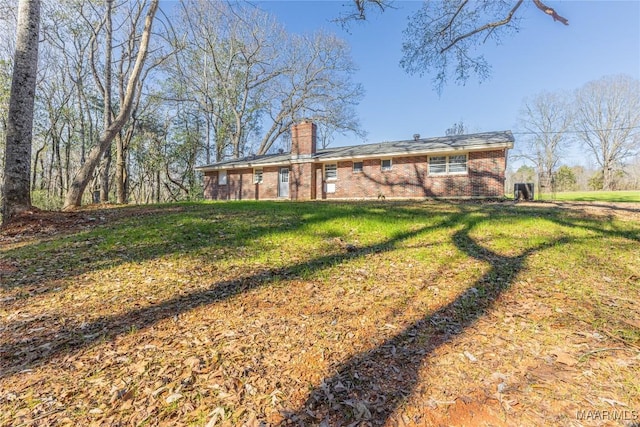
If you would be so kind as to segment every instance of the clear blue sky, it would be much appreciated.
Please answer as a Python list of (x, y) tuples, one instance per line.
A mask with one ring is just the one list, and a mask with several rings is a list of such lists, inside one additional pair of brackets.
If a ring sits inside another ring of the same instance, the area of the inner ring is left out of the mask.
[[(569, 19), (570, 26), (561, 25), (539, 11), (528, 0), (519, 14), (524, 18), (521, 31), (497, 46), (489, 42), (482, 48), (493, 69), (491, 77), (482, 84), (473, 79), (464, 86), (448, 85), (440, 96), (432, 88), (430, 77), (411, 77), (400, 67), (402, 35), (409, 15), (420, 7), (421, 1), (396, 1), (396, 9), (373, 15), (367, 22), (353, 23), (346, 32), (339, 24), (332, 22), (352, 1), (272, 1), (256, 2), (261, 8), (274, 14), (288, 31), (303, 33), (322, 29), (336, 33), (351, 45), (353, 58), (360, 69), (354, 80), (364, 85), (366, 96), (357, 108), (363, 128), (368, 132), (367, 142), (406, 139), (419, 132), (422, 136), (440, 136), (455, 122), (463, 120), (471, 131), (517, 130), (518, 114), (524, 98), (533, 96), (542, 91), (573, 90), (587, 82), (607, 75), (624, 73), (640, 79), (640, 1), (550, 1), (544, 2)], [(338, 137), (334, 145), (349, 145), (361, 142), (351, 138)], [(579, 163), (580, 159), (575, 154), (570, 163)]]

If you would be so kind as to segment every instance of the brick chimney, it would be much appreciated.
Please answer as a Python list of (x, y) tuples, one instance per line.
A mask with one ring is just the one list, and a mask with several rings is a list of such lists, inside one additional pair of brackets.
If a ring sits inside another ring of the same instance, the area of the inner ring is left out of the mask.
[(293, 159), (307, 157), (311, 157), (311, 155), (316, 153), (316, 126), (312, 121), (305, 120), (291, 126), (291, 155)]

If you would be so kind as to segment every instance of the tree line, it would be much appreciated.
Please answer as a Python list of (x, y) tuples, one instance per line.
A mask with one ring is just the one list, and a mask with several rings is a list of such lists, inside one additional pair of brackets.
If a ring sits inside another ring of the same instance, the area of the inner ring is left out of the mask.
[[(287, 149), (290, 124), (303, 118), (318, 122), (320, 143), (325, 147), (336, 133), (363, 134), (354, 110), (364, 91), (352, 78), (355, 67), (346, 43), (331, 33), (290, 34), (271, 16), (248, 3), (185, 0), (167, 4), (174, 9), (164, 11), (157, 0), (18, 0), (0, 0), (0, 156), (4, 221), (14, 213), (31, 207), (31, 193), (44, 208), (74, 208), (89, 200), (146, 203), (198, 198), (202, 188), (193, 166), (248, 154), (262, 154), (281, 148)], [(479, 51), (488, 39), (497, 43), (521, 27), (524, 1), (480, 1), (455, 0), (446, 2), (428, 2), (408, 21), (401, 65), (410, 74), (431, 75), (434, 88), (439, 92), (450, 79), (463, 84), (474, 74), (481, 80), (488, 76), (491, 68)], [(602, 166), (603, 187), (611, 186), (618, 170), (635, 150), (625, 141), (619, 155), (597, 148), (621, 139), (604, 134), (610, 127), (585, 109), (582, 119), (582, 141)], [(345, 25), (395, 6), (393, 0), (351, 0), (335, 18)], [(540, 0), (530, 0), (537, 11), (566, 26), (570, 21)], [(552, 177), (557, 164), (547, 167), (538, 155), (537, 168)], [(622, 139), (637, 141), (635, 130)], [(461, 125), (446, 131), (456, 133), (464, 129)]]
[[(638, 180), (638, 163), (640, 152), (640, 79), (625, 75), (606, 76), (590, 82), (572, 92), (562, 91), (541, 93), (523, 102), (517, 139), (517, 147), (512, 156), (514, 160), (523, 160), (533, 167), (540, 190), (549, 192), (559, 190), (578, 189), (578, 178), (586, 172), (586, 168), (570, 168), (565, 158), (571, 149), (581, 153), (594, 170), (580, 189), (611, 190), (633, 187)], [(520, 172), (527, 175), (529, 171), (525, 166)]]
[[(29, 181), (36, 203), (48, 208), (75, 207), (90, 200), (145, 203), (182, 200), (200, 197), (201, 183), (194, 171), (195, 165), (251, 154), (260, 154), (286, 147), (290, 124), (303, 118), (314, 120), (321, 128), (320, 135), (326, 145), (336, 133), (363, 134), (354, 109), (364, 93), (362, 87), (351, 79), (356, 69), (345, 41), (330, 33), (289, 34), (271, 15), (248, 4), (189, 0), (168, 4), (171, 9), (161, 10), (158, 1), (131, 0), (126, 2), (78, 0), (48, 1), (21, 0), (20, 4), (38, 5), (40, 19), (39, 44)], [(15, 155), (5, 147), (10, 88), (16, 48), (15, 26), (19, 13), (13, 2), (1, 0), (0, 15), (4, 30), (0, 55), (0, 159)]]

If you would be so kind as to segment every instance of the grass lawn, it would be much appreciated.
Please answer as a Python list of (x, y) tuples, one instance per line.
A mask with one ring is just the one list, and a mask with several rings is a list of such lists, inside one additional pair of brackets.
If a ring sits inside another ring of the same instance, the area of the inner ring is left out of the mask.
[[(621, 421), (602, 420), (603, 413), (636, 422), (640, 412), (640, 250), (640, 225), (636, 210), (608, 208), (606, 214), (544, 204), (412, 202), (378, 202), (357, 203), (227, 202), (116, 208), (55, 215), (36, 224), (41, 233), (0, 231), (0, 425), (108, 425), (281, 426), (582, 425), (620, 425)], [(66, 217), (78, 223), (61, 235), (58, 229)]]
[[(601, 202), (629, 202), (640, 203), (640, 191), (590, 191), (586, 192), (558, 192), (555, 196), (555, 200), (560, 201), (578, 201)], [(542, 200), (550, 200), (553, 198), (551, 194), (542, 194), (537, 196)]]

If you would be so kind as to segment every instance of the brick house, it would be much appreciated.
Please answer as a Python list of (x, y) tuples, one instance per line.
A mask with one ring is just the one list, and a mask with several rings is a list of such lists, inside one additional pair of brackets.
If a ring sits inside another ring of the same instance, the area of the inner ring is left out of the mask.
[(482, 198), (503, 197), (504, 191), (507, 150), (513, 147), (514, 139), (510, 131), (484, 133), (420, 139), (418, 135), (410, 140), (321, 149), (316, 149), (316, 125), (305, 120), (291, 128), (291, 152), (247, 157), (225, 161), (198, 167), (204, 174), (204, 198), (216, 200), (250, 200), (286, 199), (295, 200), (332, 199), (403, 198)]

